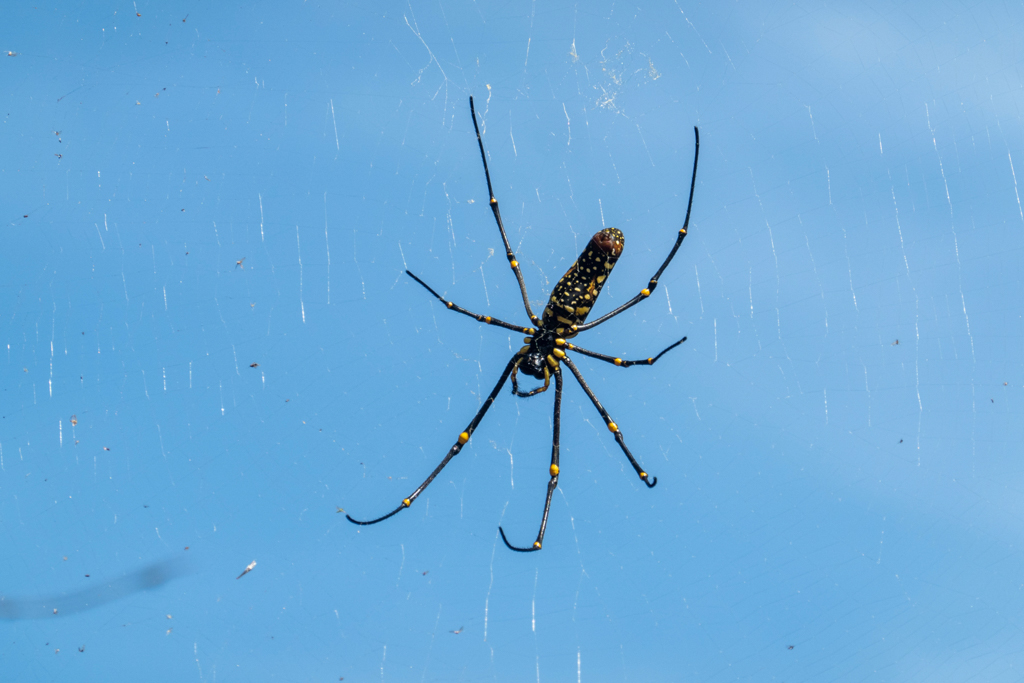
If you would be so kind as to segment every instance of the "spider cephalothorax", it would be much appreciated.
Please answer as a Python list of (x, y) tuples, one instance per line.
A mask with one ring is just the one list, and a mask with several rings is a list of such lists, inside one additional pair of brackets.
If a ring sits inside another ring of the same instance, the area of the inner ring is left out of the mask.
[[(529, 397), (547, 390), (553, 376), (555, 381), (552, 451), (546, 501), (538, 534), (532, 546), (526, 548), (514, 546), (508, 542), (503, 529), (498, 527), (503, 540), (510, 549), (521, 552), (541, 550), (553, 494), (559, 476), (560, 422), (562, 381), (561, 364), (567, 366), (603, 419), (638, 476), (650, 488), (658, 481), (645, 472), (626, 446), (622, 433), (585, 381), (566, 351), (571, 351), (622, 367), (653, 364), (665, 353), (687, 340), (685, 336), (653, 357), (639, 360), (627, 360), (578, 347), (568, 341), (581, 332), (601, 324), (648, 297), (655, 289), (662, 274), (672, 260), (687, 233), (695, 183), (699, 145), (699, 131), (694, 127), (696, 141), (689, 199), (683, 225), (669, 254), (644, 289), (627, 302), (588, 324), (586, 319), (623, 249), (625, 237), (617, 228), (605, 228), (593, 236), (579, 257), (555, 286), (541, 317), (533, 313), (518, 262), (510, 247), (491, 184), (486, 156), (476, 119), (473, 100), (470, 96), (470, 106), (490, 197), (489, 203), (498, 226), (509, 263), (518, 282), (527, 315), (535, 327), (523, 327), (469, 311), (445, 299), (410, 271), (405, 272), (450, 309), (485, 323), (526, 334), (525, 343), (510, 359), (498, 381), (477, 413), (441, 462), (420, 486), (395, 509), (382, 517), (367, 521), (360, 521), (346, 515), (354, 524), (367, 525), (382, 521), (409, 507), (468, 441), (507, 380), (511, 377), (513, 393), (521, 397)], [(527, 392), (519, 392), (517, 377), (519, 372), (543, 381), (543, 385)]]

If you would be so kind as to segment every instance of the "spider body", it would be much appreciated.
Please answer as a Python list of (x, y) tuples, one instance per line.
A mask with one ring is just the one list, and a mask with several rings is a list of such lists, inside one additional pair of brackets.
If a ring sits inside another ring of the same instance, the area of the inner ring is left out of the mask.
[[(469, 440), (507, 380), (511, 379), (513, 393), (520, 397), (529, 397), (548, 390), (552, 377), (555, 381), (552, 451), (546, 500), (538, 535), (530, 548), (510, 545), (501, 526), (498, 531), (508, 548), (520, 552), (541, 550), (553, 494), (559, 477), (560, 427), (560, 410), (563, 385), (562, 364), (568, 368), (597, 410), (639, 478), (652, 489), (658, 478), (649, 476), (629, 450), (618, 426), (590, 388), (566, 351), (571, 351), (621, 367), (652, 365), (665, 353), (686, 341), (686, 337), (672, 344), (653, 357), (637, 360), (627, 360), (578, 347), (568, 341), (581, 332), (601, 324), (650, 296), (656, 287), (660, 277), (675, 255), (687, 233), (694, 191), (699, 147), (699, 131), (694, 127), (696, 141), (689, 199), (684, 223), (669, 254), (644, 289), (621, 306), (591, 322), (586, 320), (624, 247), (624, 236), (617, 228), (606, 228), (597, 232), (588, 243), (580, 256), (557, 283), (540, 318), (533, 313), (518, 262), (510, 247), (493, 191), (485, 152), (476, 118), (472, 96), (470, 106), (490, 197), (489, 203), (499, 229), (510, 266), (518, 282), (527, 316), (536, 327), (524, 327), (472, 312), (445, 299), (409, 270), (405, 272), (449, 308), (482, 322), (525, 334), (524, 345), (509, 360), (497, 383), (465, 430), (459, 434), (453, 447), (421, 485), (394, 510), (376, 519), (361, 521), (346, 515), (349, 521), (361, 525), (377, 524), (410, 506)], [(520, 391), (517, 378), (519, 372), (542, 381), (543, 385), (526, 392)]]
[[(603, 286), (622, 252), (624, 245), (624, 234), (616, 228), (605, 228), (593, 236), (579, 257), (557, 283), (543, 312), (540, 329), (524, 340), (528, 345), (520, 349), (521, 358), (512, 373), (513, 392), (520, 397), (531, 396), (546, 390), (549, 386), (552, 372), (564, 357), (565, 340), (575, 337), (597, 299)], [(525, 393), (519, 392), (517, 380), (518, 371), (545, 382), (541, 389)]]
[(578, 259), (559, 280), (543, 312), (542, 327), (556, 330), (560, 336), (575, 336), (575, 327), (584, 323), (601, 290), (622, 252), (624, 245), (624, 234), (616, 228), (605, 228), (594, 235)]

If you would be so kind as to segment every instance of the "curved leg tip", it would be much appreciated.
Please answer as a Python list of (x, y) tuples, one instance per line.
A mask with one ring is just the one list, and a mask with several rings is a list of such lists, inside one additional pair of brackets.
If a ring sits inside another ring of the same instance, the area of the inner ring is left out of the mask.
[(657, 483), (657, 477), (648, 477), (646, 476), (642, 479), (648, 488), (653, 488)]
[(527, 548), (520, 548), (509, 543), (505, 534), (501, 526), (499, 526), (499, 532), (506, 546), (511, 550), (518, 552), (533, 552), (541, 549), (539, 541), (535, 543), (533, 547)]
[(383, 516), (376, 519), (365, 521), (361, 521), (353, 518), (348, 514), (346, 512), (346, 518), (352, 523), (358, 525), (371, 525), (385, 520), (393, 516), (402, 510), (408, 507), (404, 500), (403, 504), (391, 512)]

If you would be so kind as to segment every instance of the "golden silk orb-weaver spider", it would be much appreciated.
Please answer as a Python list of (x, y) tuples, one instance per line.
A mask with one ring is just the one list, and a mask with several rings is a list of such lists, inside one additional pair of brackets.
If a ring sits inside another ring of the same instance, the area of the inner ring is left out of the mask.
[[(684, 222), (668, 255), (644, 289), (623, 305), (588, 323), (586, 319), (623, 250), (624, 234), (616, 228), (605, 228), (593, 236), (579, 257), (557, 283), (540, 318), (533, 313), (519, 264), (509, 244), (493, 189), (473, 101), (470, 96), (470, 107), (490, 198), (489, 203), (499, 230), (510, 266), (518, 282), (526, 312), (534, 327), (523, 327), (472, 312), (444, 298), (409, 270), (405, 272), (449, 309), (486, 323), (525, 334), (524, 345), (512, 356), (486, 400), (444, 458), (418, 488), (389, 513), (372, 520), (360, 521), (346, 514), (348, 520), (359, 525), (370, 525), (386, 520), (412, 504), (467, 443), (506, 382), (510, 377), (514, 396), (529, 397), (548, 390), (552, 376), (555, 381), (552, 451), (546, 499), (538, 535), (530, 548), (511, 545), (500, 525), (498, 530), (507, 547), (520, 553), (541, 550), (553, 494), (559, 481), (560, 412), (563, 383), (561, 365), (568, 367), (603, 419), (621, 449), (641, 480), (651, 489), (658, 480), (646, 472), (631, 453), (618, 426), (590, 388), (567, 352), (573, 352), (623, 367), (654, 364), (662, 355), (686, 341), (686, 337), (672, 344), (653, 357), (639, 360), (628, 360), (588, 350), (570, 343), (579, 333), (602, 324), (650, 296), (687, 234), (693, 198), (699, 151), (699, 130), (694, 126), (695, 146), (690, 192)], [(517, 378), (519, 372), (543, 381), (543, 385), (525, 392), (520, 391)]]

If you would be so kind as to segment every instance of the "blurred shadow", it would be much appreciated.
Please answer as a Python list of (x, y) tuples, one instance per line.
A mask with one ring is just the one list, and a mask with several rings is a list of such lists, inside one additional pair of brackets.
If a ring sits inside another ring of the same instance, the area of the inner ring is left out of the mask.
[(75, 592), (37, 599), (18, 599), (0, 594), (0, 620), (38, 619), (73, 614), (95, 608), (135, 593), (156, 588), (185, 574), (185, 562), (180, 560), (169, 560), (152, 564), (120, 578), (100, 583), (98, 586)]

